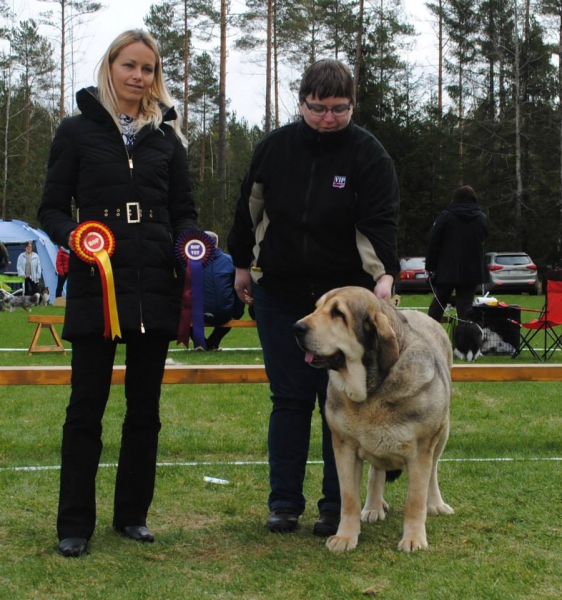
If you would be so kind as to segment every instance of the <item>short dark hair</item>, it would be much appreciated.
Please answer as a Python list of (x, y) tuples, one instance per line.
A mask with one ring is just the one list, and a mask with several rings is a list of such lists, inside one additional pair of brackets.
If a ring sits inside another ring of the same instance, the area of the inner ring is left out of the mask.
[(471, 186), (463, 186), (458, 188), (454, 191), (453, 196), (452, 203), (477, 203), (478, 199), (476, 194), (474, 190)]
[(299, 102), (301, 105), (309, 94), (320, 99), (331, 97), (337, 97), (348, 98), (353, 106), (354, 104), (354, 88), (353, 77), (348, 67), (339, 61), (331, 59), (322, 59), (309, 66), (305, 72), (302, 78), (299, 91)]

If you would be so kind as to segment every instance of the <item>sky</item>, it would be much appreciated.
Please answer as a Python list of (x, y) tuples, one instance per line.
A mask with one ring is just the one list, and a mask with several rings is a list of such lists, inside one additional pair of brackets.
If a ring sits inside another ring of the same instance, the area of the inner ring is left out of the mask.
[[(155, 0), (99, 0), (105, 5), (104, 9), (91, 17), (86, 24), (82, 25), (80, 31), (82, 36), (81, 49), (83, 55), (80, 59), (76, 74), (76, 90), (95, 83), (95, 70), (97, 63), (113, 39), (123, 31), (133, 28), (144, 28), (143, 20)], [(227, 70), (227, 96), (230, 100), (229, 110), (236, 112), (239, 119), (245, 118), (250, 125), (260, 125), (264, 111), (264, 68), (248, 61), (246, 57), (230, 47)], [(422, 33), (417, 39), (415, 48), (408, 57), (411, 62), (414, 58), (422, 69), (431, 68), (431, 54), (435, 55), (432, 41), (434, 37), (423, 0), (403, 0), (405, 11), (411, 23)], [(46, 1), (32, 0), (7, 0), (19, 21), (29, 18), (39, 19), (39, 13), (51, 10), (56, 11), (59, 4)], [(284, 121), (295, 109), (295, 97), (286, 89), (281, 91), (282, 101), (282, 109), (281, 120)], [(242, 10), (244, 6), (243, 0), (231, 0), (231, 11)], [(56, 32), (51, 28), (41, 27), (40, 32), (47, 37), (53, 37)], [(299, 79), (300, 73), (289, 73), (291, 79)]]

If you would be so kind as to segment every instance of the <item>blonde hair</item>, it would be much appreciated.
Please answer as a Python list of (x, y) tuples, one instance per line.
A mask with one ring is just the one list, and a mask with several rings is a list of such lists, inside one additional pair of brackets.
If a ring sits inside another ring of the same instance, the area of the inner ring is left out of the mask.
[[(111, 75), (111, 66), (125, 47), (136, 42), (141, 42), (151, 50), (155, 56), (154, 80), (148, 94), (143, 97), (140, 104), (140, 110), (136, 124), (138, 131), (146, 124), (157, 130), (163, 122), (162, 104), (168, 107), (173, 107), (174, 103), (163, 78), (161, 58), (156, 40), (146, 31), (140, 29), (126, 30), (115, 38), (99, 62), (97, 78), (98, 82), (99, 100), (110, 114), (117, 125), (121, 128), (119, 121), (119, 103)], [(175, 119), (168, 122), (185, 146), (187, 142), (181, 131), (181, 118), (178, 114)]]

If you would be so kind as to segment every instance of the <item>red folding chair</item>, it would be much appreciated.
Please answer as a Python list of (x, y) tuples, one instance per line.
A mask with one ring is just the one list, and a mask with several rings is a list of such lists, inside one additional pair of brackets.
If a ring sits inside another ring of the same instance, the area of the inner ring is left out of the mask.
[[(562, 330), (559, 334), (554, 328), (562, 326), (562, 281), (558, 281), (546, 280), (547, 287), (544, 307), (538, 318), (532, 320), (521, 324), (522, 329), (528, 330), (526, 333), (521, 335), (519, 347), (513, 355), (514, 358), (519, 355), (522, 350), (526, 348), (537, 359), (541, 361), (545, 361), (549, 359), (556, 350), (562, 350)], [(542, 350), (533, 347), (532, 341), (543, 332), (544, 346)]]

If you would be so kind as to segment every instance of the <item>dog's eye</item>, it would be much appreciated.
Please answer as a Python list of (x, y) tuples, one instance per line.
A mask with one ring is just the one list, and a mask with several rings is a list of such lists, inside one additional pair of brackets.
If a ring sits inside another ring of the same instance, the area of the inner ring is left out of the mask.
[(334, 306), (331, 311), (331, 317), (334, 319), (340, 318), (341, 319), (345, 322), (346, 322), (346, 318), (344, 313), (336, 306)]

